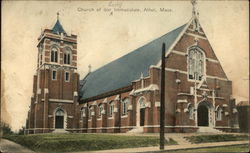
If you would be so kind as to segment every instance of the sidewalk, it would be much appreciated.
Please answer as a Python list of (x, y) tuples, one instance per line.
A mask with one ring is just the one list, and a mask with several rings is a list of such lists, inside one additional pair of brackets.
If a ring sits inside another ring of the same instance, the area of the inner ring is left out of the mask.
[(172, 151), (177, 150), (190, 149), (207, 148), (211, 147), (226, 146), (236, 145), (243, 144), (249, 144), (249, 141), (230, 141), (226, 142), (217, 142), (209, 143), (195, 144), (191, 144), (175, 145), (165, 146), (165, 150), (163, 151), (159, 150), (159, 146), (154, 147), (150, 147), (132, 148), (119, 149), (107, 150), (95, 151), (77, 152), (71, 152), (74, 153), (84, 153), (88, 152), (93, 153), (134, 153), (151, 152), (157, 152)]
[(18, 144), (8, 140), (4, 139), (0, 139), (0, 152), (5, 153), (36, 153)]

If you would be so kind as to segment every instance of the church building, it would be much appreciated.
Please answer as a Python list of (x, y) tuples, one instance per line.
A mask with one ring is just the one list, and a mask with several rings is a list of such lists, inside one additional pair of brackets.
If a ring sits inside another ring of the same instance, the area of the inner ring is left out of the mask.
[(128, 132), (159, 132), (160, 126), (161, 62), (161, 57), (162, 45), (164, 42), (166, 51), (165, 60), (166, 65), (165, 72), (165, 78), (166, 82), (165, 87), (165, 132), (195, 132), (204, 130), (215, 131), (219, 130), (231, 132), (238, 130), (237, 110), (235, 104), (235, 99), (232, 98), (232, 83), (226, 75), (207, 38), (198, 18), (198, 14), (193, 0), (193, 8), (192, 17), (189, 22), (161, 36), (125, 55), (80, 78), (77, 69), (77, 36), (72, 34), (67, 34), (63, 28), (58, 18), (52, 29), (45, 29), (39, 37), (37, 47), (38, 48), (37, 69), (33, 79), (33, 93), (26, 123), (26, 134), (56, 132), (99, 133)]

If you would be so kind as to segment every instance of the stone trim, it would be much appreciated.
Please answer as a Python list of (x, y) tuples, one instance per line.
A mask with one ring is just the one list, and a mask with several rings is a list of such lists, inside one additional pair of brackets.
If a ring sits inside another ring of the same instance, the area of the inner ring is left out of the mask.
[[(49, 99), (49, 102), (53, 102), (62, 103), (73, 103), (73, 100), (69, 100), (59, 99)], [(44, 99), (43, 98), (43, 100), (44, 100)]]
[(177, 103), (187, 103), (188, 102), (187, 99), (179, 99), (178, 98)]
[(121, 118), (127, 118), (128, 117), (127, 113), (126, 115), (122, 115)]
[[(181, 126), (182, 125), (179, 125), (175, 126), (163, 126), (166, 128), (184, 128), (182, 127), (191, 128), (199, 128), (199, 126), (189, 126), (185, 125)], [(145, 125), (144, 127), (148, 128), (149, 127), (160, 127), (160, 125)]]
[(190, 36), (196, 37), (202, 39), (207, 40), (207, 38), (202, 36), (191, 33), (187, 32), (184, 33)]
[(173, 50), (172, 53), (184, 56), (185, 56), (189, 55), (187, 53), (175, 50)]
[(220, 61), (216, 60), (210, 58), (206, 58), (207, 61), (215, 63), (220, 63), (218, 62)]

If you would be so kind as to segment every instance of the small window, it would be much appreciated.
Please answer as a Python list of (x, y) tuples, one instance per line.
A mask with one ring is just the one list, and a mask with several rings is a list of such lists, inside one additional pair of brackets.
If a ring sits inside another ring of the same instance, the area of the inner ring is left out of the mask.
[(69, 77), (69, 72), (65, 72), (65, 81), (68, 82), (69, 82), (69, 81), (70, 77), (69, 79), (70, 75)]
[(189, 115), (189, 119), (193, 119), (193, 107), (190, 105), (188, 108)]
[(114, 103), (112, 102), (110, 102), (109, 107), (109, 115), (110, 117), (113, 116), (114, 110)]
[(103, 109), (103, 105), (101, 103), (99, 106), (99, 112), (98, 116), (101, 117)]
[(57, 72), (58, 71), (54, 70), (52, 72), (52, 80), (56, 80), (57, 78)]
[(128, 111), (129, 99), (127, 98), (123, 100), (122, 105), (122, 115), (127, 115)]
[(84, 116), (85, 118), (85, 108), (83, 106), (81, 109), (81, 118), (82, 120)]
[(222, 109), (220, 107), (217, 109), (216, 116), (216, 120), (221, 120), (222, 118)]
[(88, 118), (90, 119), (92, 116), (92, 110), (93, 112), (92, 107), (93, 106), (90, 106), (88, 112)]

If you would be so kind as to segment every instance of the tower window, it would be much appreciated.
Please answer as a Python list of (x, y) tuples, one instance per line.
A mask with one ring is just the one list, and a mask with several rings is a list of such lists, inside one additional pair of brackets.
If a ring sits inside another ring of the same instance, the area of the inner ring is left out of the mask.
[(71, 50), (68, 46), (66, 49), (65, 47), (64, 54), (64, 64), (70, 64), (71, 62)]
[(204, 75), (204, 55), (202, 51), (198, 48), (196, 47), (194, 47), (190, 49), (188, 55), (188, 75), (189, 79), (196, 80), (201, 80), (203, 75)]
[(57, 72), (58, 71), (54, 70), (52, 72), (52, 80), (56, 80), (57, 78)]
[(51, 52), (51, 62), (58, 62), (58, 49), (56, 47), (52, 47)]
[(69, 82), (69, 78), (70, 80), (69, 76), (69, 72), (65, 72), (65, 81), (68, 82)]

